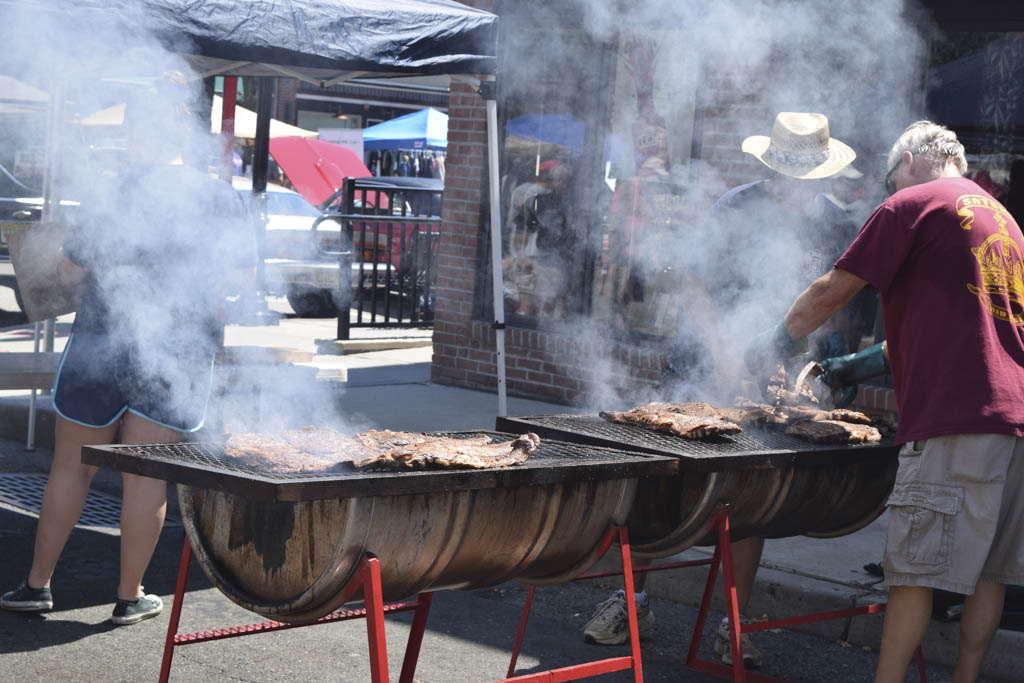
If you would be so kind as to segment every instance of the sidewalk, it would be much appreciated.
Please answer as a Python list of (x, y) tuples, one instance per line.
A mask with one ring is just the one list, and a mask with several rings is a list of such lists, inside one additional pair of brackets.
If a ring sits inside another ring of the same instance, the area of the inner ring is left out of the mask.
[[(317, 353), (325, 347), (316, 341), (333, 337), (333, 321), (284, 319), (274, 327), (228, 329), (227, 345), (267, 369), (266, 375), (291, 384), (306, 382), (298, 387), (317, 397), (330, 397), (328, 409), (363, 427), (415, 430), (493, 429), (498, 402), (494, 394), (429, 383), (431, 346), (409, 346), (413, 340), (429, 344), (429, 330), (394, 331), (353, 329), (353, 337), (376, 350), (344, 355)], [(885, 588), (861, 566), (881, 560), (886, 524), (884, 516), (860, 531), (837, 539), (792, 538), (768, 540), (749, 612), (774, 618), (846, 608), (853, 605), (885, 602)], [(53, 425), (43, 417), (53, 413), (47, 398), (39, 398), (39, 450), (28, 454), (23, 447), (28, 393), (7, 392), (0, 400), (0, 436), (11, 440), (0, 442), (0, 472), (44, 472), (52, 456), (43, 433)], [(864, 616), (802, 625), (801, 631), (822, 635), (839, 644), (878, 651), (882, 617)], [(699, 568), (652, 573), (647, 590), (657, 601), (661, 599), (697, 606), (708, 570)], [(982, 672), (988, 678), (1020, 681), (1019, 663), (1024, 647), (1024, 633), (999, 630)], [(955, 657), (958, 625), (932, 621), (923, 647), (927, 661), (949, 666)], [(509, 415), (574, 412), (567, 406), (509, 397)], [(24, 350), (25, 339), (8, 329), (0, 332), (0, 350)], [(119, 476), (108, 472), (97, 478), (96, 489), (119, 495)], [(711, 549), (694, 548), (679, 556), (682, 560), (708, 556)], [(276, 357), (292, 355), (293, 363), (267, 362), (266, 353)], [(714, 609), (723, 610), (720, 588), (716, 593)], [(170, 514), (177, 515), (175, 496), (171, 496)], [(262, 406), (256, 414), (272, 413), (273, 406)], [(391, 348), (397, 338), (405, 348)], [(273, 351), (251, 351), (259, 346)]]

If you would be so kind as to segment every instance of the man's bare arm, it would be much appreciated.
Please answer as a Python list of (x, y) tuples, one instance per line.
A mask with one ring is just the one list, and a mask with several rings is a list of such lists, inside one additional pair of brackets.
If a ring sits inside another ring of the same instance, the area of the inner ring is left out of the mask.
[(866, 281), (846, 271), (836, 268), (814, 281), (794, 302), (784, 320), (785, 327), (792, 339), (800, 339), (812, 333), (837, 312), (867, 285)]

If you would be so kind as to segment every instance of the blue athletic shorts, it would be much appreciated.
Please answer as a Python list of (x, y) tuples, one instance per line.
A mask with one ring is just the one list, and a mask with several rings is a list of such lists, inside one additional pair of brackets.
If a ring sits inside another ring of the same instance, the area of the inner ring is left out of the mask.
[(146, 352), (131, 344), (114, 339), (111, 335), (73, 331), (69, 337), (60, 362), (53, 390), (53, 404), (57, 413), (65, 419), (89, 427), (102, 427), (112, 424), (128, 411), (168, 428), (183, 432), (194, 432), (203, 426), (211, 386), (214, 349), (210, 345), (190, 346), (179, 345), (172, 353)]

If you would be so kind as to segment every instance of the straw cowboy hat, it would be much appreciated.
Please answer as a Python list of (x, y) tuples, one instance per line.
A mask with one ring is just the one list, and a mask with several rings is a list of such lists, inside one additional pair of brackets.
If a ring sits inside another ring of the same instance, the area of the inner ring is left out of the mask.
[(808, 179), (826, 178), (837, 174), (857, 157), (855, 153), (848, 145), (830, 137), (827, 117), (817, 113), (781, 112), (775, 119), (771, 137), (757, 135), (746, 138), (742, 144), (742, 151), (754, 156), (767, 166), (778, 172), (795, 178)]

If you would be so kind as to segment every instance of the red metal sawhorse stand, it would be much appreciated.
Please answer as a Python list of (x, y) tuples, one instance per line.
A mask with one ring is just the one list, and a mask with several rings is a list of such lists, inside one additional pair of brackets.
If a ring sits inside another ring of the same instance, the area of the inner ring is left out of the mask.
[[(710, 560), (701, 560), (694, 562), (711, 565), (685, 664), (690, 668), (741, 683), (748, 681), (763, 683), (785, 683), (785, 680), (747, 671), (743, 661), (741, 638), (742, 634), (813, 622), (824, 621), (858, 615), (882, 613), (886, 607), (884, 603), (786, 618), (752, 624), (741, 624), (736, 598), (727, 505), (717, 509), (712, 520), (713, 527), (717, 529), (719, 541)], [(697, 658), (697, 654), (720, 564), (722, 568), (727, 614), (730, 626), (730, 640), (731, 652), (739, 656), (733, 656), (733, 666), (729, 667), (721, 663)], [(919, 676), (922, 683), (927, 681), (922, 652), (919, 646), (916, 652)]]
[[(502, 683), (506, 681), (548, 683), (577, 680), (584, 678), (628, 669), (632, 669), (635, 683), (642, 683), (643, 677), (635, 601), (631, 599), (626, 600), (630, 639), (630, 656), (609, 658), (537, 673), (514, 676), (515, 669), (536, 587), (530, 585), (522, 614), (506, 679), (494, 683)], [(634, 593), (633, 575), (627, 529), (623, 526), (609, 528), (599, 545), (595, 563), (607, 552), (614, 540), (618, 539), (621, 549), (623, 571), (614, 573), (623, 575), (625, 594), (631, 597)]]
[[(883, 603), (799, 616), (752, 624), (741, 624), (736, 599), (727, 506), (723, 505), (713, 515), (709, 529), (717, 529), (719, 541), (711, 558), (639, 567), (633, 570), (629, 558), (628, 547), (623, 549), (623, 569), (591, 573), (577, 577), (574, 581), (579, 581), (621, 575), (626, 577), (626, 601), (630, 619), (631, 647), (637, 642), (635, 602), (627, 597), (633, 595), (633, 583), (630, 574), (707, 565), (710, 569), (686, 659), (686, 665), (691, 669), (742, 683), (748, 681), (762, 683), (787, 683), (783, 680), (746, 670), (742, 655), (741, 634), (865, 614), (882, 613), (887, 605)], [(740, 655), (733, 657), (732, 668), (720, 663), (698, 658), (697, 653), (707, 617), (720, 564), (722, 568), (725, 597), (730, 628), (731, 651)], [(510, 677), (513, 672), (534, 590), (530, 587), (509, 671)], [(927, 682), (922, 652), (919, 646), (915, 654), (921, 683)], [(634, 649), (636, 681), (642, 680), (639, 652)], [(514, 680), (573, 680), (574, 678), (546, 678), (540, 673), (538, 678), (518, 678)], [(604, 669), (589, 672), (585, 675), (611, 672), (618, 669)]]
[(389, 679), (387, 652), (383, 615), (415, 610), (400, 677), (400, 683), (412, 683), (413, 677), (433, 593), (420, 593), (416, 600), (385, 605), (382, 599), (379, 560), (370, 554), (364, 556), (356, 575), (344, 592), (343, 603), (362, 587), (366, 608), (333, 612), (313, 622), (292, 624), (273, 621), (188, 634), (177, 633), (192, 549), (186, 535), (181, 558), (173, 605), (170, 616), (159, 681), (164, 683), (168, 682), (174, 647), (215, 640), (316, 625), (366, 617), (372, 683), (386, 683)]

